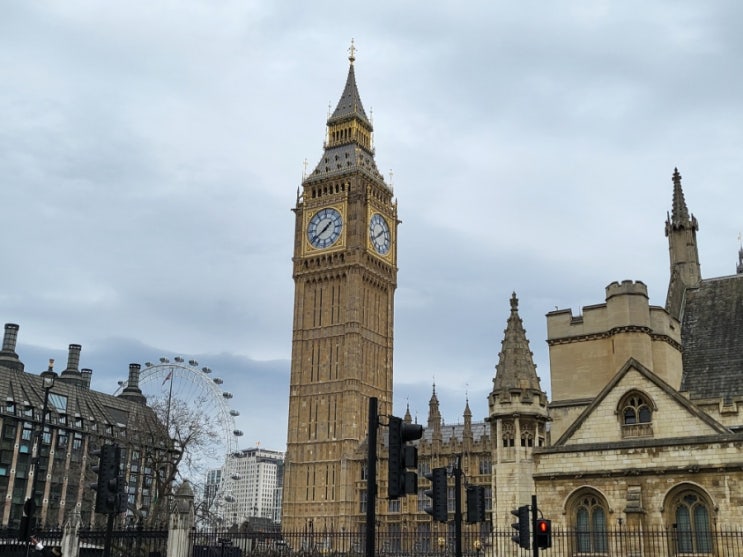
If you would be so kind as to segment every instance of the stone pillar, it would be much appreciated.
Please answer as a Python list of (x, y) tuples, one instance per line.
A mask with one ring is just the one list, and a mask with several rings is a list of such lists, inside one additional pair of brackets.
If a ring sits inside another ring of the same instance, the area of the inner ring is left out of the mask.
[(61, 551), (63, 557), (79, 557), (79, 531), (81, 523), (81, 518), (79, 512), (73, 511), (69, 516), (63, 528), (63, 533)]
[(167, 557), (191, 557), (192, 551), (190, 534), (194, 523), (194, 495), (192, 490), (188, 481), (184, 481), (178, 489), (174, 497), (174, 502), (173, 507), (170, 511), (167, 551)]

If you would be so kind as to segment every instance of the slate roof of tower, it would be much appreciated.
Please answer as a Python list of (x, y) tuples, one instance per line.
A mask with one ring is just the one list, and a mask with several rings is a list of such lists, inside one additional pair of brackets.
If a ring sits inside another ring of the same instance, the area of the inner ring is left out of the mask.
[(351, 117), (357, 117), (363, 121), (369, 126), (371, 126), (363, 107), (356, 83), (354, 66), (352, 59), (350, 64), (346, 82), (343, 92), (333, 113), (329, 119), (328, 124)]
[[(373, 151), (368, 150), (358, 143), (353, 141), (330, 147), (326, 146), (323, 156), (311, 174), (305, 180), (310, 181), (350, 170), (359, 170), (367, 174), (374, 179), (384, 182), (384, 178), (377, 167)], [(334, 111), (327, 121), (328, 126), (343, 120), (358, 119), (371, 131), (373, 127), (366, 115), (356, 83), (354, 65), (354, 57), (349, 57), (350, 63), (346, 82), (342, 94)]]
[(686, 301), (682, 320), (683, 368), (681, 391), (688, 391), (691, 399), (728, 398), (743, 396), (743, 274), (702, 280), (699, 287), (686, 290)]
[(516, 388), (521, 389), (528, 389), (541, 392), (540, 382), (536, 372), (536, 367), (523, 324), (518, 311), (518, 299), (513, 292), (510, 302), (511, 309), (503, 339), (495, 376), (493, 380), (493, 391), (508, 390)]

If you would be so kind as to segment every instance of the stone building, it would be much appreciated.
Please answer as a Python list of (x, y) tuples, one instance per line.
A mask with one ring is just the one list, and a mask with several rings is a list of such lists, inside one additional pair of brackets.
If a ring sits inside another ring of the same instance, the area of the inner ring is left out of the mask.
[(493, 481), (499, 495), (493, 509), (494, 523), (505, 528), (512, 520), (510, 509), (529, 502), (525, 494), (536, 493), (541, 511), (553, 520), (553, 526), (579, 532), (571, 542), (576, 553), (604, 553), (607, 547), (607, 530), (627, 528), (670, 532), (669, 546), (674, 552), (704, 554), (712, 550), (711, 530), (737, 527), (741, 519), (743, 476), (743, 248), (735, 275), (706, 279), (701, 276), (696, 237), (699, 222), (688, 212), (681, 185), (681, 175), (673, 173), (673, 203), (666, 225), (670, 257), (670, 280), (665, 308), (649, 304), (647, 287), (640, 281), (614, 282), (606, 287), (604, 303), (585, 307), (579, 316), (566, 309), (547, 313), (552, 395), (546, 415), (530, 358), (522, 361), (523, 378), (507, 378), (510, 388), (504, 389), (499, 369), (491, 396), (491, 422), (494, 426), (494, 454), (499, 455), (512, 443), (503, 408), (513, 405), (515, 420), (537, 421), (537, 438), (543, 421), (550, 425), (546, 443), (535, 442), (532, 449), (522, 440), (516, 457), (507, 462), (496, 458)]
[[(37, 510), (35, 524), (54, 527), (62, 525), (71, 513), (78, 512), (83, 524), (92, 524), (96, 516), (103, 520), (105, 515), (93, 515), (95, 492), (89, 485), (97, 479), (92, 467), (98, 461), (90, 452), (105, 443), (117, 443), (121, 448), (130, 516), (146, 513), (153, 501), (155, 463), (166, 453), (161, 426), (139, 389), (139, 364), (130, 364), (128, 385), (118, 397), (90, 390), (91, 369), (79, 369), (81, 346), (76, 344), (69, 345), (67, 367), (58, 375), (54, 372), (52, 359), (48, 369), (39, 374), (28, 373), (15, 350), (19, 327), (15, 324), (6, 324), (0, 358), (0, 491), (4, 495), (0, 503), (0, 525), (10, 527), (19, 527), (24, 504), (34, 490)], [(42, 411), (46, 399), (48, 409), (42, 433)], [(39, 442), (38, 463), (34, 462)]]
[(394, 293), (397, 282), (397, 208), (393, 193), (376, 166), (372, 138), (373, 127), (364, 110), (356, 84), (352, 44), (348, 76), (338, 105), (328, 120), (324, 153), (314, 170), (303, 179), (294, 210), (296, 217), (293, 265), (295, 292), (287, 444), (282, 511), (282, 523), (287, 530), (299, 531), (305, 529), (353, 530), (362, 505), (357, 487), (363, 472), (358, 453), (368, 433), (369, 398), (378, 398), (379, 414), (389, 414), (392, 407), (392, 364)]
[[(699, 224), (687, 209), (679, 172), (674, 171), (671, 210), (664, 229), (669, 242), (670, 278), (665, 306), (650, 305), (646, 284), (636, 280), (609, 283), (602, 303), (584, 307), (580, 316), (562, 309), (547, 313), (552, 401), (540, 383), (518, 309), (518, 299), (514, 293), (489, 401), (489, 418), (475, 423), (466, 403), (461, 425), (443, 425), (434, 387), (424, 436), (419, 443), (419, 477), (460, 457), (470, 482), (488, 486), (487, 501), (494, 529), (510, 529), (513, 510), (537, 495), (541, 511), (559, 528), (578, 530), (574, 550), (579, 553), (603, 553), (605, 531), (620, 527), (669, 529), (684, 533), (672, 542), (678, 551), (705, 552), (709, 529), (736, 525), (742, 517), (743, 442), (743, 248), (735, 276), (702, 279), (696, 236)], [(397, 205), (374, 160), (371, 123), (364, 111), (355, 81), (353, 47), (348, 77), (339, 104), (328, 120), (324, 155), (314, 171), (305, 178), (297, 197), (294, 257), (295, 301), (283, 518), (285, 530), (363, 532), (366, 507), (367, 405), (370, 396), (379, 398), (380, 417), (391, 411), (393, 315), (397, 268)], [(416, 533), (420, 548), (450, 527), (433, 523), (425, 512), (427, 481), (421, 479), (418, 496), (378, 500), (377, 517), (386, 533)], [(378, 493), (386, 493), (385, 431), (381, 427), (378, 469)], [(450, 512), (454, 499), (450, 484)]]
[[(339, 103), (328, 120), (323, 156), (313, 171), (305, 177), (297, 196), (293, 268), (295, 292), (288, 428), (282, 510), (282, 528), (287, 532), (364, 532), (367, 500), (368, 403), (371, 396), (378, 399), (380, 417), (377, 512), (385, 533), (393, 537), (415, 532), (422, 548), (429, 545), (433, 533), (446, 533), (446, 526), (434, 524), (424, 510), (430, 500), (423, 494), (428, 482), (422, 478), (418, 495), (387, 501), (386, 454), (386, 416), (392, 412), (392, 365), (394, 297), (397, 281), (397, 205), (391, 188), (376, 167), (371, 123), (364, 110), (356, 83), (353, 44), (347, 78)], [(491, 470), (490, 427), (484, 422), (474, 423), (467, 403), (464, 409), (463, 424), (448, 426), (443, 424), (434, 388), (425, 433), (418, 444), (420, 477), (435, 467), (448, 466), (461, 457), (460, 466), (469, 482), (487, 486), (486, 498), (489, 507)], [(449, 488), (449, 509), (454, 512), (453, 480)]]

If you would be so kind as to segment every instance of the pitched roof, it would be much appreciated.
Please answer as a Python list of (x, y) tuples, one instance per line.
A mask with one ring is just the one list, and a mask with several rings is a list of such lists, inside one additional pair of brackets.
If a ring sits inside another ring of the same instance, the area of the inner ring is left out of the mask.
[(702, 280), (698, 287), (686, 290), (685, 310), (682, 317), (683, 371), (681, 391), (688, 391), (690, 399), (728, 398), (743, 396), (743, 274)]
[[(87, 389), (58, 379), (50, 391), (49, 410), (52, 417), (49, 425), (58, 424), (61, 416), (68, 416), (66, 427), (72, 427), (75, 417), (79, 417), (87, 427), (92, 423), (98, 424), (100, 434), (104, 434), (106, 425), (112, 426), (117, 435), (124, 429), (143, 428), (146, 423), (155, 424), (157, 419), (152, 409), (143, 404), (132, 402), (123, 398)], [(34, 408), (36, 414), (40, 415), (45, 396), (42, 377), (0, 365), (0, 399), (3, 404), (14, 403), (20, 413), (26, 408)]]
[[(733, 435), (733, 432), (718, 422), (680, 394), (663, 380), (634, 358), (630, 358), (572, 424), (550, 448), (558, 449), (568, 445), (577, 432), (596, 411), (612, 391), (619, 385), (622, 380), (632, 369), (645, 378), (649, 383), (655, 385), (666, 397), (685, 409), (688, 414), (706, 425), (717, 434), (728, 435)], [(636, 438), (631, 440), (614, 443), (616, 445), (637, 443)], [(657, 442), (656, 438), (653, 442)]]

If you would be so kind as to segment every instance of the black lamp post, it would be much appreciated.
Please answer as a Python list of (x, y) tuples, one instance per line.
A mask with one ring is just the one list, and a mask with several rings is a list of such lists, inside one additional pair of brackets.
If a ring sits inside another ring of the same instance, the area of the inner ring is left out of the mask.
[(45, 392), (40, 427), (36, 440), (36, 448), (34, 456), (32, 460), (32, 472), (33, 472), (30, 497), (25, 501), (24, 508), (25, 532), (23, 521), (21, 528), (21, 536), (29, 540), (31, 528), (35, 521), (36, 501), (36, 496), (39, 476), (38, 471), (41, 455), (41, 451), (48, 408), (49, 398), (50, 392), (54, 385), (57, 374), (52, 370), (54, 360), (50, 360), (48, 371), (42, 374), (42, 386)]

